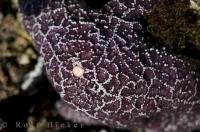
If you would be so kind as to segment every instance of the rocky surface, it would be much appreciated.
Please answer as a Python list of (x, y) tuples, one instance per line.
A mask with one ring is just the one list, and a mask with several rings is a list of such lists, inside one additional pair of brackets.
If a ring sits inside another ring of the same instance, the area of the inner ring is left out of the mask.
[(200, 59), (200, 27), (200, 5), (197, 0), (162, 0), (159, 5), (155, 7), (151, 13), (147, 15), (147, 19), (149, 24), (148, 28), (151, 33), (162, 44), (167, 47), (171, 50), (175, 52), (186, 56), (191, 57), (198, 59)]

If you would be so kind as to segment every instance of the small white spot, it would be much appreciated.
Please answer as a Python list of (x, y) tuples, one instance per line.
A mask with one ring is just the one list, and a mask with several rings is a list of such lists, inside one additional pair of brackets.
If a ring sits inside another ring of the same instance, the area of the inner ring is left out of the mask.
[(101, 129), (100, 132), (107, 132), (105, 129)]
[(72, 73), (73, 71), (74, 76), (79, 77), (83, 76), (83, 75), (85, 71), (82, 67), (78, 66), (76, 66), (74, 67)]

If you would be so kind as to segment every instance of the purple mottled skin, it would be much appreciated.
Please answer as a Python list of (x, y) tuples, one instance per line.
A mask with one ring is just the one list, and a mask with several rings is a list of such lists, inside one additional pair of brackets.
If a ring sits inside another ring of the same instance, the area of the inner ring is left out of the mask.
[[(112, 0), (100, 9), (96, 10), (87, 7), (75, 0), (20, 0), (21, 10), (24, 15), (24, 23), (27, 30), (33, 38), (36, 48), (44, 58), (46, 70), (49, 78), (55, 88), (65, 102), (66, 105), (82, 113), (92, 119), (108, 125), (120, 128), (129, 128), (140, 127), (154, 130), (160, 132), (188, 132), (193, 129), (200, 128), (200, 83), (199, 66), (198, 62), (188, 62), (186, 58), (168, 53), (165, 49), (158, 49), (152, 46), (146, 40), (144, 34), (144, 26), (138, 19), (150, 11), (157, 2), (156, 0)], [(83, 76), (79, 77), (74, 76), (72, 72), (74, 66), (82, 67), (85, 70)]]

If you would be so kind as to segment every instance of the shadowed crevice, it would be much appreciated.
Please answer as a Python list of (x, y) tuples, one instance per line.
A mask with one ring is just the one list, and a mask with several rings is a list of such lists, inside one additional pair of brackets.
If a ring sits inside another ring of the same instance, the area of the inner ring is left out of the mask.
[(43, 9), (48, 5), (49, 1), (50, 0), (19, 0), (20, 10), (22, 13), (28, 15), (26, 16), (35, 15), (41, 14), (40, 13), (42, 10)]
[(101, 9), (104, 5), (110, 1), (111, 0), (79, 0), (79, 2), (81, 6), (81, 7), (85, 8), (89, 8), (88, 7), (92, 9)]

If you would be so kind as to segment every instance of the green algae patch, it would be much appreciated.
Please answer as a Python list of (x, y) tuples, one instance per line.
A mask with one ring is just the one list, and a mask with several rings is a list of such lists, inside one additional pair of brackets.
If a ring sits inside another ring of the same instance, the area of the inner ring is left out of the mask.
[[(22, 18), (20, 16), (18, 12), (16, 12), (18, 7), (14, 6), (14, 2), (4, 0), (0, 2), (0, 101), (4, 100), (11, 96), (16, 95), (18, 95), (21, 91), (21, 84), (26, 74), (34, 68), (34, 64), (38, 61), (37, 60), (38, 55), (33, 46), (31, 38), (29, 37), (24, 29), (22, 22)], [(4, 7), (6, 6), (7, 8)]]

